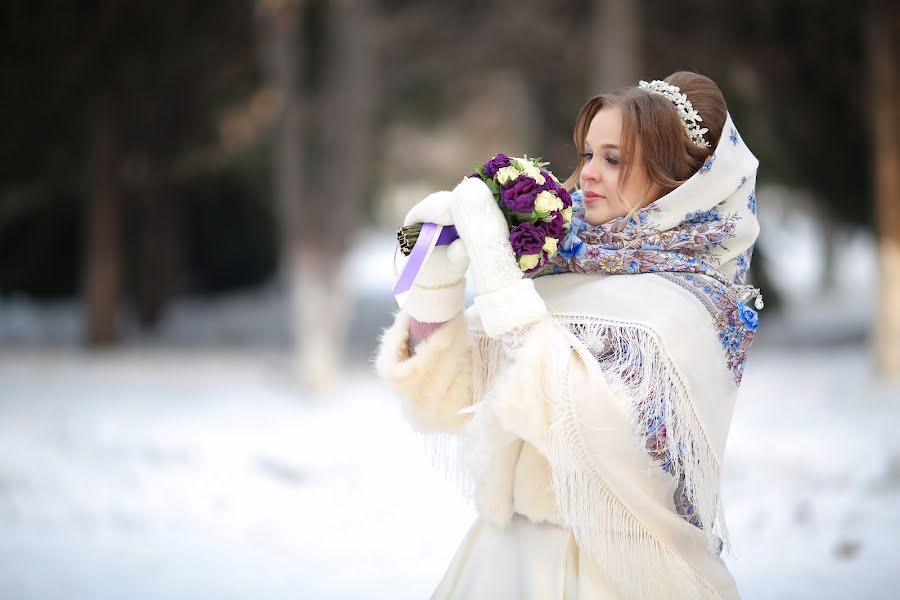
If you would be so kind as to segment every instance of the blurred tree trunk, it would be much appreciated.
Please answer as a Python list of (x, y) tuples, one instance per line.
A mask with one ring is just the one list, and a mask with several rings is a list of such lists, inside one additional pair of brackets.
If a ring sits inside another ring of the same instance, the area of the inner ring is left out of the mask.
[(594, 0), (589, 35), (593, 68), (591, 76), (589, 96), (600, 94), (625, 86), (636, 85), (642, 69), (641, 42), (642, 38), (640, 6), (640, 0)]
[(880, 266), (879, 273), (879, 299), (874, 330), (876, 369), (881, 376), (900, 379), (900, 4), (887, 0), (873, 0), (869, 11), (866, 36), (869, 43), (868, 50), (873, 144), (875, 209)]
[(115, 98), (107, 91), (100, 93), (95, 102), (90, 126), (89, 193), (86, 223), (84, 272), (82, 293), (86, 327), (85, 332), (86, 342), (93, 346), (117, 344), (121, 336), (119, 306), (122, 294), (122, 266), (121, 237), (123, 193), (121, 177), (120, 123)]
[(827, 211), (823, 211), (820, 215), (823, 244), (822, 267), (819, 280), (819, 293), (826, 295), (833, 295), (837, 289), (837, 273), (839, 253), (841, 244), (844, 240), (843, 230), (836, 216)]
[[(264, 68), (269, 83), (282, 99), (282, 113), (274, 132), (276, 194), (282, 226), (282, 262), (290, 287), (296, 360), (302, 382), (312, 393), (326, 392), (336, 381), (339, 371), (345, 328), (349, 320), (347, 294), (340, 284), (340, 268), (361, 219), (370, 171), (370, 154), (374, 109), (379, 90), (374, 75), (374, 57), (371, 41), (369, 3), (365, 0), (335, 0), (327, 4), (326, 22), (327, 40), (319, 55), (325, 63), (325, 75), (314, 100), (310, 89), (301, 89), (305, 45), (301, 44), (300, 29), (304, 13), (302, 3), (289, 0), (259, 0), (258, 9)], [(304, 155), (304, 146), (315, 142), (316, 155)]]
[(180, 277), (182, 239), (181, 216), (168, 175), (164, 170), (165, 160), (151, 158), (145, 180), (138, 193), (139, 228), (137, 232), (137, 250), (134, 289), (138, 320), (143, 330), (152, 330), (162, 318), (164, 308), (177, 292)]
[(304, 144), (303, 117), (307, 106), (300, 88), (303, 59), (301, 54), (300, 29), (302, 25), (303, 5), (299, 0), (258, 0), (257, 5), (257, 20), (263, 67), (267, 85), (275, 91), (281, 103), (280, 113), (273, 130), (273, 167), (276, 208), (280, 226), (281, 268), (288, 286), (292, 339), (296, 342), (302, 334), (301, 325), (306, 301), (303, 297), (303, 277), (304, 271), (301, 223), (304, 198)]
[[(315, 391), (323, 391), (332, 386), (338, 376), (344, 341), (351, 316), (350, 294), (341, 284), (340, 271), (354, 234), (364, 220), (365, 201), (371, 179), (371, 154), (375, 108), (381, 90), (377, 80), (370, 0), (332, 0), (328, 5), (326, 20), (329, 33), (326, 53), (326, 74), (316, 104), (316, 124), (323, 151), (318, 171), (322, 174), (315, 199), (304, 213), (307, 219), (303, 250), (304, 264), (303, 275), (306, 292), (316, 294), (316, 302), (304, 303), (303, 330), (300, 353), (305, 380)], [(351, 265), (351, 269), (362, 270), (365, 265)]]

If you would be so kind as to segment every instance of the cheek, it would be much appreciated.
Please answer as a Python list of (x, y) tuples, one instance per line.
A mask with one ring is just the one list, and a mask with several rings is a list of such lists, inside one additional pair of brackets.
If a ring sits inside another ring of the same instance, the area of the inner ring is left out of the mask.
[(619, 170), (611, 166), (607, 166), (604, 171), (604, 189), (608, 198), (614, 199), (619, 197), (619, 183), (618, 179), (619, 175)]

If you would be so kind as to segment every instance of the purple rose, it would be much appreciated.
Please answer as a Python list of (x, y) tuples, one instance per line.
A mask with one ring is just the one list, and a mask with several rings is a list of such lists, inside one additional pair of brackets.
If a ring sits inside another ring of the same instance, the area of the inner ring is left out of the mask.
[(511, 211), (521, 213), (531, 213), (534, 209), (534, 204), (537, 194), (542, 191), (534, 180), (524, 175), (520, 175), (516, 180), (510, 183), (508, 187), (501, 192), (502, 199), (504, 203)]
[(540, 221), (537, 228), (541, 230), (545, 236), (559, 239), (562, 237), (564, 230), (564, 223), (562, 214), (560, 212), (556, 212), (552, 221), (546, 222)]
[(556, 192), (563, 204), (564, 208), (568, 208), (571, 207), (573, 202), (571, 197), (567, 190), (559, 186), (558, 185)]
[(504, 154), (500, 153), (491, 159), (483, 166), (483, 170), (486, 177), (492, 178), (496, 175), (500, 168), (506, 167), (510, 165), (510, 158)]
[(544, 177), (545, 181), (544, 188), (549, 191), (556, 191), (559, 189), (559, 185), (547, 171), (541, 169), (540, 173)]
[(526, 222), (516, 226), (510, 231), (509, 240), (517, 256), (541, 253), (544, 242), (544, 234), (533, 225)]

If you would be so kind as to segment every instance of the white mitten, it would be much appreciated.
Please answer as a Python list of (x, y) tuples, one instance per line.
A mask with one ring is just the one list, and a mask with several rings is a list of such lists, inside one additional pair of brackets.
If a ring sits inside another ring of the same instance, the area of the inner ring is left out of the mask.
[(465, 244), (469, 257), (478, 295), (475, 299), (486, 333), (495, 338), (515, 328), (523, 326), (546, 314), (546, 305), (537, 293), (530, 279), (524, 279), (509, 241), (509, 227), (490, 190), (484, 182), (475, 178), (467, 178), (454, 189), (450, 212), (458, 233)]
[[(410, 290), (404, 308), (407, 314), (420, 322), (435, 323), (447, 321), (464, 309), (465, 275), (469, 262), (465, 247), (461, 240), (456, 240), (448, 245), (435, 247), (421, 268), (414, 286)], [(452, 225), (453, 221), (450, 212), (451, 192), (442, 191), (431, 194), (412, 208), (404, 219), (404, 225), (429, 222), (441, 225)], [(401, 271), (409, 258), (403, 256), (403, 262), (397, 266)]]
[(505, 219), (487, 185), (478, 178), (465, 178), (454, 190), (450, 211), (458, 233), (465, 243), (472, 266), (472, 272), (478, 294), (485, 294), (510, 286), (523, 278), (522, 273), (517, 264), (511, 244), (508, 240), (510, 232)]

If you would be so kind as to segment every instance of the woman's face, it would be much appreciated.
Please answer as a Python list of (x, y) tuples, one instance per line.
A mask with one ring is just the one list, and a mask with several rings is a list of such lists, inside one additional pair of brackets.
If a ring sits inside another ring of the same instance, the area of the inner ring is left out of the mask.
[(580, 185), (583, 192), (586, 222), (591, 225), (600, 225), (627, 214), (634, 208), (640, 208), (654, 201), (663, 195), (663, 189), (649, 180), (642, 165), (640, 147), (635, 147), (633, 165), (627, 182), (620, 188), (619, 176), (622, 168), (620, 161), (621, 136), (623, 120), (621, 110), (616, 106), (602, 107), (591, 121), (585, 141), (584, 157), (585, 162), (580, 173)]

